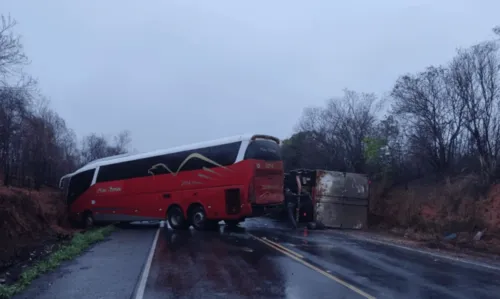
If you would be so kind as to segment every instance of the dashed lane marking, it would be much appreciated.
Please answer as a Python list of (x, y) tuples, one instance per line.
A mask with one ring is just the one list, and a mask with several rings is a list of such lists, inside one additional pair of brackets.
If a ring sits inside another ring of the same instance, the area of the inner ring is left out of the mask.
[(271, 245), (279, 248), (301, 259), (305, 258), (304, 257), (298, 253), (283, 246), (279, 244), (264, 237), (263, 236), (262, 241), (267, 242)]
[(373, 296), (352, 285), (345, 281), (317, 267), (306, 261), (302, 258), (300, 254), (296, 253), (291, 253), (294, 251), (287, 249), (281, 249), (285, 247), (278, 244), (267, 239), (262, 238), (249, 234), (250, 236), (268, 246), (282, 253), (298, 262), (311, 269), (344, 286), (345, 287), (367, 299), (377, 299)]

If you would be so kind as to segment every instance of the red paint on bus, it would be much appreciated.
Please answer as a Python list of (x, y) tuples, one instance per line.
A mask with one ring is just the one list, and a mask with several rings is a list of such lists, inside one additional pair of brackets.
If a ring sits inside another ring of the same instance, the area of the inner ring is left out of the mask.
[[(174, 204), (180, 206), (186, 218), (189, 206), (195, 203), (201, 204), (205, 210), (207, 219), (222, 220), (239, 220), (252, 216), (252, 207), (283, 204), (283, 165), (281, 161), (273, 162), (253, 160), (244, 160), (228, 166), (211, 168), (207, 171), (203, 170), (184, 171), (174, 175), (169, 173), (109, 182), (95, 183), (77, 198), (70, 206), (70, 214), (73, 219), (80, 220), (82, 212), (91, 211), (96, 219), (103, 218), (109, 219), (112, 215), (130, 216), (131, 220), (165, 219), (168, 208)], [(240, 212), (229, 215), (226, 208), (225, 189), (240, 189)]]

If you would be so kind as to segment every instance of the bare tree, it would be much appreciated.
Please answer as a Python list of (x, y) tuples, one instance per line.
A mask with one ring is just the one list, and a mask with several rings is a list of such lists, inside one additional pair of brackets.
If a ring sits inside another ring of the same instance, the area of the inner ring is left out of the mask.
[(124, 154), (128, 152), (128, 149), (131, 143), (131, 135), (130, 131), (126, 130), (124, 130), (114, 137), (114, 144), (112, 147), (114, 150), (113, 154), (115, 155)]
[(464, 107), (464, 125), (471, 137), (478, 155), (481, 171), (484, 179), (489, 182), (497, 169), (498, 156), (500, 149), (500, 83), (499, 78), (500, 62), (498, 58), (498, 44), (495, 42), (485, 42), (464, 50), (460, 50), (457, 56), (451, 64), (451, 72), (453, 88), (454, 93)]
[(345, 162), (348, 169), (357, 172), (364, 172), (366, 160), (364, 153), (364, 141), (366, 137), (371, 135), (376, 121), (375, 113), (377, 109), (376, 104), (377, 98), (374, 94), (362, 93), (346, 90), (343, 101), (333, 101), (329, 103), (328, 108), (333, 117), (336, 117), (339, 121), (337, 128), (337, 142), (343, 145), (342, 149), (345, 154)]
[(2, 88), (0, 91), (0, 159), (4, 174), (4, 184), (8, 186), (10, 179), (11, 158), (15, 149), (12, 142), (15, 136), (20, 132), (22, 123), (28, 112), (29, 99), (22, 88)]
[(56, 185), (61, 176), (73, 171), (79, 165), (82, 156), (87, 160), (124, 153), (128, 150), (131, 140), (129, 131), (123, 131), (115, 137), (113, 143), (108, 142), (105, 137), (94, 134), (86, 138), (81, 151), (77, 146), (75, 132), (68, 128), (64, 120), (57, 113), (50, 109), (49, 102), (42, 96), (37, 88), (37, 82), (23, 73), (22, 67), (29, 62), (24, 52), (19, 36), (13, 32), (16, 22), (13, 18), (1, 16), (0, 29), (0, 170), (3, 175), (3, 184), (40, 189), (44, 185)]
[(35, 188), (39, 189), (42, 184), (53, 185), (63, 175), (73, 170), (76, 165), (75, 161), (78, 157), (75, 145), (75, 136), (66, 126), (65, 122), (59, 115), (49, 108), (49, 102), (42, 97), (34, 107), (32, 115), (26, 121), (30, 126), (32, 135), (30, 139), (30, 143), (25, 146), (27, 149), (33, 148), (30, 152), (33, 179)]
[(97, 159), (115, 155), (124, 154), (128, 152), (128, 147), (131, 141), (130, 132), (128, 131), (124, 131), (115, 136), (114, 139), (115, 143), (112, 145), (104, 135), (98, 135), (94, 133), (87, 136), (83, 139), (82, 144), (82, 149), (81, 154), (82, 164), (85, 164)]
[(326, 109), (321, 107), (310, 107), (304, 109), (302, 116), (296, 129), (297, 133), (289, 141), (288, 149), (292, 146), (303, 155), (306, 159), (301, 159), (299, 163), (300, 167), (319, 168), (329, 168), (334, 167), (337, 163), (338, 156), (335, 147), (330, 146), (334, 141), (334, 136), (332, 128), (335, 128), (335, 120), (330, 119), (326, 113)]
[(325, 161), (328, 157), (328, 154), (324, 147), (317, 143), (314, 132), (305, 131), (301, 131), (294, 134), (288, 139), (283, 140), (282, 145), (282, 155), (286, 171), (299, 168), (319, 169), (326, 168)]
[(496, 35), (500, 36), (500, 26), (495, 26), (492, 30)]
[(13, 33), (12, 29), (16, 26), (17, 22), (9, 16), (6, 17), (2, 15), (1, 17), (0, 36), (0, 80), (3, 80), (8, 75), (15, 73), (19, 70), (19, 66), (25, 65), (29, 62), (27, 57), (24, 53), (22, 44), (20, 41), (20, 36)]
[(83, 138), (82, 144), (82, 148), (81, 152), (82, 156), (82, 164), (88, 163), (94, 160), (109, 156), (108, 149), (108, 142), (104, 136), (100, 136), (94, 133)]
[(325, 108), (310, 108), (305, 111), (299, 123), (298, 127), (299, 131), (309, 131), (315, 141), (318, 151), (323, 153), (324, 159), (324, 167), (335, 169), (361, 172), (365, 170), (364, 143), (365, 137), (372, 133), (376, 119), (375, 117), (377, 98), (374, 94), (360, 93), (345, 89), (343, 97), (329, 100)]
[(416, 75), (406, 75), (399, 78), (394, 87), (391, 94), (394, 100), (393, 112), (410, 124), (410, 129), (407, 133), (415, 153), (420, 155), (423, 161), (428, 161), (437, 172), (444, 173), (448, 170), (455, 153), (456, 143), (462, 128), (464, 117), (464, 106), (454, 95), (450, 88), (449, 81), (449, 73), (447, 69), (442, 67), (429, 67), (427, 70)]

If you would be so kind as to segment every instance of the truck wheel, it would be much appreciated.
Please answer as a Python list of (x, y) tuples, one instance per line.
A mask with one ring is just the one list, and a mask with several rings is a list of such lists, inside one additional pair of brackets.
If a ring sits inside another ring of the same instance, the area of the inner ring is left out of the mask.
[(172, 229), (185, 229), (189, 226), (184, 216), (181, 208), (177, 206), (174, 206), (170, 208), (169, 209), (167, 213), (167, 219), (168, 223)]

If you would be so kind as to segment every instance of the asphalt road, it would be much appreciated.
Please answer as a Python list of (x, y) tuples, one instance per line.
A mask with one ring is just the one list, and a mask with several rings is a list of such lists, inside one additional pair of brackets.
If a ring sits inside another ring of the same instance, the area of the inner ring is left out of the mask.
[(291, 231), (267, 220), (252, 219), (246, 222), (243, 228), (229, 231), (223, 225), (219, 232), (175, 231), (164, 228), (149, 227), (123, 229), (113, 234), (109, 240), (96, 246), (89, 252), (72, 262), (65, 264), (57, 271), (39, 279), (24, 293), (16, 298), (130, 298), (135, 299), (194, 298), (362, 298), (500, 298), (500, 271), (494, 268), (459, 262), (414, 251), (358, 239), (333, 231)]
[(105, 241), (98, 244), (81, 256), (72, 261), (63, 263), (59, 269), (35, 280), (29, 288), (21, 294), (13, 298), (18, 299), (55, 299), (62, 298), (66, 299), (129, 298), (134, 289), (139, 278), (154, 236), (157, 226), (148, 226), (142, 225), (129, 229), (124, 229), (116, 231)]
[(381, 244), (350, 237), (344, 233), (333, 231), (318, 231), (305, 233), (301, 231), (292, 232), (279, 229), (256, 228), (252, 231), (253, 235), (264, 237), (285, 247), (303, 256), (303, 260), (316, 265), (341, 280), (359, 288), (377, 298), (437, 298), (441, 299), (450, 298), (500, 298), (500, 266), (492, 264), (485, 267), (473, 262), (462, 262), (416, 251), (415, 250)]
[(363, 298), (341, 285), (332, 282), (329, 278), (317, 273), (292, 259), (279, 251), (255, 239), (244, 232), (205, 232), (201, 233), (193, 230), (185, 232), (173, 232), (169, 230), (164, 230), (159, 239), (144, 293), (144, 299), (168, 298), (300, 298)]

